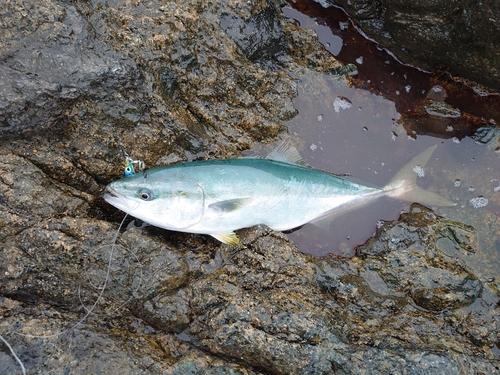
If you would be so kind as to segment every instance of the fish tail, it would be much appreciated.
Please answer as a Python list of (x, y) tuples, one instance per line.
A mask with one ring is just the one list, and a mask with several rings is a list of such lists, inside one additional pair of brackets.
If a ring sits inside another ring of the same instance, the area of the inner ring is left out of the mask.
[(430, 206), (454, 206), (456, 203), (442, 196), (418, 187), (416, 182), (418, 174), (423, 173), (423, 168), (431, 157), (437, 146), (435, 145), (430, 147), (415, 157), (393, 177), (383, 189), (389, 197), (403, 200), (411, 202), (416, 202)]

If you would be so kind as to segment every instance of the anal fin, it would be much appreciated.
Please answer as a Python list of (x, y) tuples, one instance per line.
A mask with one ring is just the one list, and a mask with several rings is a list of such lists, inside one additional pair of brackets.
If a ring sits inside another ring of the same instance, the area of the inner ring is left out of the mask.
[(210, 235), (223, 243), (235, 246), (240, 246), (241, 244), (238, 238), (234, 232), (227, 232), (223, 233), (218, 233), (212, 234)]

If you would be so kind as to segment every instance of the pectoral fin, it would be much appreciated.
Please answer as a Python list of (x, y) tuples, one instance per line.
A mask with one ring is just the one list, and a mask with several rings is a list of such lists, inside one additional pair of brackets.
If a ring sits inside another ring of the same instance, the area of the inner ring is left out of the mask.
[(221, 233), (211, 234), (212, 236), (223, 243), (235, 246), (237, 246), (241, 245), (240, 241), (239, 240), (234, 232), (229, 232), (227, 233)]
[(217, 212), (219, 216), (235, 211), (248, 204), (252, 201), (252, 198), (235, 198), (214, 203), (209, 205), (208, 208)]

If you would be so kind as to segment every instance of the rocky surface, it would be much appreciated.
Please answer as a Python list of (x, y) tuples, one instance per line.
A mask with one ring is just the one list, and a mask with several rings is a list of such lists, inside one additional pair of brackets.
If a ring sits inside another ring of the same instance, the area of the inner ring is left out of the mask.
[[(477, 248), (474, 228), (439, 217), (421, 206), (415, 206), (398, 221), (384, 224), (376, 237), (358, 250), (359, 256), (351, 259), (317, 258), (303, 254), (285, 236), (262, 227), (239, 231), (244, 248), (232, 248), (205, 236), (173, 233), (151, 227), (129, 229), (117, 237), (120, 215), (99, 197), (104, 185), (122, 175), (124, 151), (152, 166), (194, 159), (233, 156), (257, 142), (273, 142), (283, 130), (282, 122), (296, 114), (292, 102), (297, 86), (289, 74), (306, 69), (333, 71), (341, 66), (323, 50), (312, 32), (306, 32), (280, 14), (279, 4), (264, 2), (179, 2), (132, 1), (68, 3), (44, 0), (37, 2), (4, 1), (1, 5), (0, 94), (0, 259), (0, 334), (10, 343), (30, 373), (167, 374), (250, 374), (477, 373), (499, 373), (499, 280), (483, 280), (449, 252), (471, 252)], [(20, 367), (6, 346), (0, 346), (2, 374), (20, 373)]]
[(494, 0), (478, 2), (474, 1), (437, 1), (429, 0), (417, 1), (385, 0), (370, 1), (362, 0), (318, 0), (323, 6), (336, 5), (345, 9), (348, 14), (354, 18), (356, 23), (366, 34), (391, 51), (402, 61), (430, 71), (444, 64), (459, 75), (496, 89), (500, 89), (500, 4)]

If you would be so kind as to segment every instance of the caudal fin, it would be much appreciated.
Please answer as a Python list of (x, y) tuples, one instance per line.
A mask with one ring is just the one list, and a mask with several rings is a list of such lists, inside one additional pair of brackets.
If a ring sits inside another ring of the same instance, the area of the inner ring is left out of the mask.
[(417, 186), (416, 182), (418, 174), (423, 173), (423, 168), (429, 160), (437, 146), (436, 145), (430, 147), (415, 157), (404, 167), (398, 172), (384, 188), (387, 192), (387, 196), (411, 202), (416, 202), (424, 205), (433, 206), (454, 206), (456, 203), (444, 197), (432, 192), (428, 191)]

